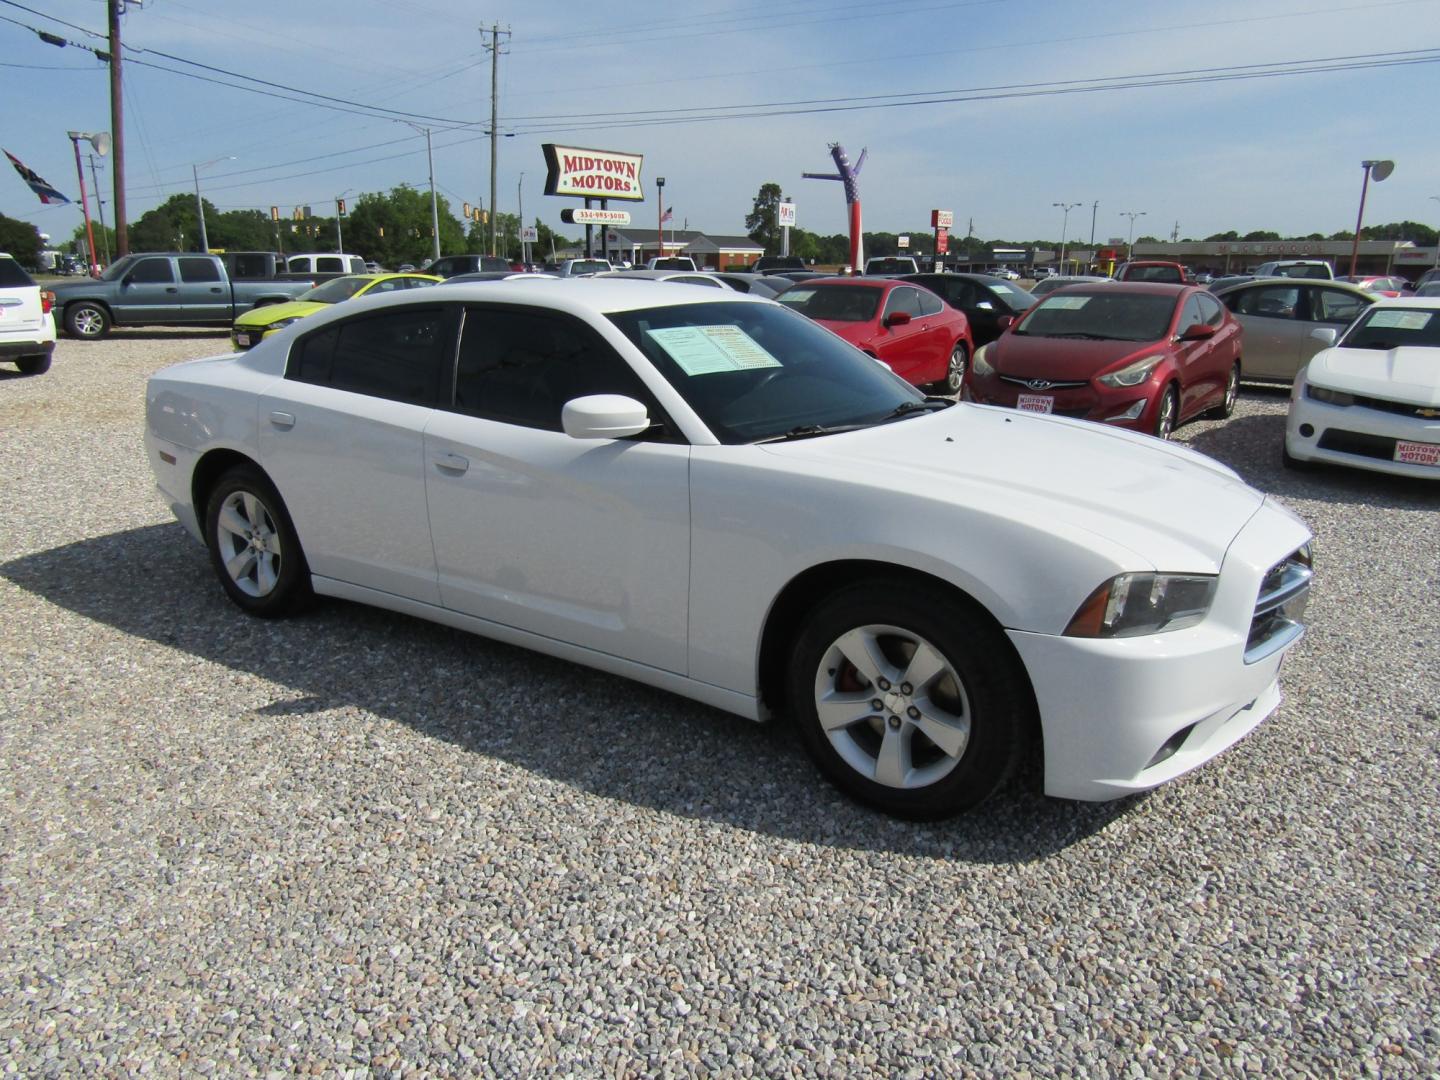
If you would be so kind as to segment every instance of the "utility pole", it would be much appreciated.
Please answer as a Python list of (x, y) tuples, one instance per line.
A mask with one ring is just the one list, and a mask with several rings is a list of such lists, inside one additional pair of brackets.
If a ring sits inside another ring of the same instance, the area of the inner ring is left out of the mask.
[(490, 139), (491, 150), (490, 169), (490, 204), (491, 209), (490, 230), (490, 255), (497, 255), (497, 238), (498, 220), (496, 212), (497, 201), (498, 95), (498, 59), (501, 54), (500, 35), (510, 37), (510, 31), (500, 31), (497, 23), (488, 30), (481, 29), (482, 35), (488, 32), (490, 36), (490, 44), (484, 46), (491, 54), (492, 60), (491, 83), (491, 116)]
[(1178, 242), (1179, 228), (1180, 227), (1177, 219), (1172, 230), (1171, 242), (1174, 243)]
[(1090, 246), (1092, 253), (1091, 258), (1094, 259), (1096, 221), (1096, 217), (1098, 210), (1098, 199), (1092, 205), (1092, 227), (1090, 237)]
[(92, 175), (92, 186), (95, 191), (99, 219), (102, 227), (102, 235), (101, 239), (103, 247), (105, 264), (108, 265), (111, 261), (102, 199), (100, 193), (96, 168), (95, 155), (87, 154)]
[(116, 256), (120, 258), (128, 254), (128, 236), (125, 188), (123, 112), (120, 16), (124, 12), (125, 0), (108, 0), (110, 97), (112, 146), (114, 154), (113, 177), (113, 205), (115, 214)]

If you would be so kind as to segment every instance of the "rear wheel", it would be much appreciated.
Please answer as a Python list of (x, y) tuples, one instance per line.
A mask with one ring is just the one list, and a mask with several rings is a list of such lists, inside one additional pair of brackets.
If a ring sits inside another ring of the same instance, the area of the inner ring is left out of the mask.
[(849, 795), (901, 817), (923, 820), (947, 817), (976, 806), (995, 791), (1012, 772), (1033, 718), (1033, 699), (1009, 644), (983, 616), (965, 605), (909, 584), (871, 581), (839, 591), (816, 609), (793, 649), (788, 680), (789, 698), (802, 740), (826, 776)]
[(241, 465), (226, 471), (212, 491), (207, 502), (206, 537), (213, 566), (228, 596), (247, 613), (263, 617), (276, 617), (291, 613), (311, 598), (310, 576), (306, 560), (284, 503), (270, 481), (255, 466)]
[(1157, 409), (1156, 418), (1153, 433), (1157, 438), (1169, 439), (1175, 428), (1178, 412), (1178, 394), (1173, 384), (1166, 388)]
[(16, 361), (17, 368), (22, 374), (33, 375), (44, 373), (50, 368), (52, 359), (51, 354), (46, 353), (19, 357)]
[(1238, 389), (1241, 373), (1241, 363), (1237, 360), (1232, 367), (1227, 380), (1221, 404), (1211, 409), (1208, 415), (1213, 419), (1223, 420), (1227, 419), (1233, 414), (1238, 395)]
[(954, 346), (948, 362), (946, 377), (936, 386), (949, 395), (957, 395), (960, 391), (968, 362), (968, 352), (963, 341), (957, 341)]

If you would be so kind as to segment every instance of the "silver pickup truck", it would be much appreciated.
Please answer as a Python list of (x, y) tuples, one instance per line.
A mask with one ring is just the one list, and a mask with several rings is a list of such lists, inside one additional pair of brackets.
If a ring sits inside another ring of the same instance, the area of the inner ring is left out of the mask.
[(107, 335), (113, 326), (167, 325), (172, 326), (230, 326), (236, 316), (254, 307), (291, 300), (314, 285), (312, 280), (231, 280), (221, 256), (190, 253), (145, 253), (128, 255), (109, 266), (100, 278), (57, 284), (51, 288), (56, 322), (72, 337), (95, 341)]

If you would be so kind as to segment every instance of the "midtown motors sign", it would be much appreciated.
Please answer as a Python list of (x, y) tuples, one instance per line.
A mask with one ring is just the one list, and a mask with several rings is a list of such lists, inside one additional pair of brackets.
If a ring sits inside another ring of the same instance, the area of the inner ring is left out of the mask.
[(641, 201), (645, 198), (641, 184), (642, 155), (595, 149), (567, 147), (554, 144), (543, 144), (543, 150), (547, 166), (546, 195)]

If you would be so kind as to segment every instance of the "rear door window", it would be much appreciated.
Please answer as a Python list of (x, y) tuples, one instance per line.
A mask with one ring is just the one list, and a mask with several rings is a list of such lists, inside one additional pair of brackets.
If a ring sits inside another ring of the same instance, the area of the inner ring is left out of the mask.
[(447, 307), (405, 308), (336, 323), (302, 338), (293, 348), (285, 377), (368, 396), (432, 407), (436, 404), (443, 373), (449, 367), (452, 313)]
[(220, 282), (222, 279), (216, 262), (210, 258), (183, 257), (178, 260), (182, 282), (195, 283)]

